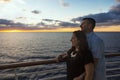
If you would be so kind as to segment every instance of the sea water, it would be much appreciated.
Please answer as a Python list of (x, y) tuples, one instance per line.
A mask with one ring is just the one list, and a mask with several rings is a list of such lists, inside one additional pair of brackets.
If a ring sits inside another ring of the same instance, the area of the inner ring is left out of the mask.
[[(17, 62), (22, 62), (35, 61), (51, 59), (55, 58), (58, 55), (65, 52), (71, 47), (71, 43), (70, 41), (72, 34), (73, 33), (66, 33), (68, 32), (62, 33), (58, 33), (59, 32), (55, 33), (0, 33), (0, 65), (5, 64)], [(104, 41), (105, 45), (105, 50), (106, 54), (111, 53), (113, 53), (120, 52), (120, 32), (96, 32), (97, 35)], [(31, 72), (47, 70), (51, 69), (55, 69), (61, 67), (65, 67), (65, 63), (60, 63), (62, 64), (55, 64), (43, 65), (32, 67), (26, 67), (17, 69), (17, 70), (18, 73), (22, 72), (23, 73), (27, 73)], [(47, 73), (42, 75), (42, 76), (37, 75), (32, 75), (32, 74), (27, 76), (19, 77), (20, 80), (30, 80), (32, 79), (37, 80), (51, 76), (66, 74), (66, 71), (62, 72), (59, 72), (48, 74)], [(0, 70), (0, 74), (6, 73), (10, 74), (15, 72), (14, 71), (10, 69), (6, 70)], [(7, 78), (7, 76), (0, 76), (0, 80), (13, 80), (14, 78), (9, 77), (9, 74)], [(107, 59), (105, 60), (107, 61), (118, 60), (119, 57), (113, 57), (115, 58)], [(107, 68), (116, 66), (120, 67), (119, 65), (113, 65), (111, 66), (106, 66), (109, 67)], [(106, 74), (112, 74), (115, 72), (110, 72)], [(109, 80), (113, 80), (115, 79), (111, 79)], [(118, 71), (117, 72), (118, 74)]]

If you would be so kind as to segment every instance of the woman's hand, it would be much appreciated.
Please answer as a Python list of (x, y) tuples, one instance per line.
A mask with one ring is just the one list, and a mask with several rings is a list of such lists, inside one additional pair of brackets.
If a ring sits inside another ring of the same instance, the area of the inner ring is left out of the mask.
[(72, 80), (82, 80), (80, 76), (76, 77)]
[(57, 62), (64, 61), (64, 60), (67, 56), (67, 53), (63, 53), (63, 54), (57, 56), (56, 59)]
[(79, 76), (74, 78), (73, 80), (83, 80), (84, 76), (85, 76), (85, 72), (83, 73)]

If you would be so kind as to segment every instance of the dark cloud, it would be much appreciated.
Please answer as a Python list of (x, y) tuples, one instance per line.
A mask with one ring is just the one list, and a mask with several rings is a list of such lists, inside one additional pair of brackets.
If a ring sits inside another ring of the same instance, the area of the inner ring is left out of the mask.
[(63, 1), (65, 0), (59, 0), (61, 5), (61, 6), (65, 7), (69, 7), (70, 4), (65, 2)]
[(11, 27), (18, 27), (16, 28), (21, 27), (27, 27), (27, 25), (22, 23), (18, 23), (20, 22), (16, 23), (14, 21), (10, 20), (0, 19), (0, 28), (3, 24), (5, 28), (6, 27), (7, 29), (7, 27), (11, 28), (9, 27), (13, 28)]
[(105, 26), (109, 25), (107, 26), (112, 25), (120, 25), (120, 4), (119, 4), (115, 6), (112, 6), (110, 10), (106, 13), (92, 14), (81, 17), (74, 18), (70, 21), (76, 22), (77, 21), (81, 22), (82, 19), (86, 17), (90, 17), (95, 19), (97, 23), (97, 25), (102, 26), (107, 25)]
[(120, 0), (115, 0), (118, 2), (120, 2)]
[(0, 19), (0, 29), (17, 29), (29, 27), (25, 24), (21, 23), (16, 23), (13, 21), (12, 20)]
[(57, 22), (61, 22), (63, 21), (57, 20), (54, 21)]
[(54, 21), (55, 22), (63, 22), (59, 20), (47, 19), (42, 19), (42, 21), (46, 21), (50, 22)]
[(50, 19), (43, 19), (41, 20), (51, 22), (55, 20)]
[(36, 24), (36, 27), (42, 28), (43, 29), (44, 28), (49, 29), (52, 28), (50, 29), (56, 28), (58, 27), (54, 24), (48, 24), (44, 22), (39, 22), (41, 23)]
[[(90, 17), (95, 19), (97, 23), (102, 23), (110, 21), (116, 19), (117, 17), (115, 14), (109, 13), (101, 13), (97, 14), (92, 14), (81, 17), (75, 18), (71, 20), (75, 22), (76, 21), (82, 21), (83, 18)], [(120, 18), (118, 18), (118, 19), (119, 19)]]
[(65, 22), (61, 22), (60, 21), (59, 26), (66, 27), (75, 27), (80, 25), (76, 23)]
[(18, 17), (15, 19), (20, 19), (24, 20), (28, 18), (24, 17)]
[(41, 13), (41, 12), (37, 10), (34, 10), (30, 12), (33, 12), (31, 13), (37, 14)]
[[(13, 21), (12, 20), (0, 19), (0, 30), (3, 30), (8, 29), (6, 30), (10, 29), (9, 30), (14, 29), (18, 29), (22, 30), (20, 29), (25, 30), (37, 30), (40, 29), (38, 30), (46, 29), (50, 29), (48, 30), (53, 29), (54, 29), (62, 27), (71, 27), (78, 26), (78, 24), (74, 23), (59, 21), (59, 20), (45, 19), (39, 23), (34, 26), (32, 25), (21, 23), (20, 22), (16, 23)], [(48, 21), (49, 23), (47, 23), (44, 21)], [(53, 22), (52, 23), (51, 22), (51, 21), (55, 21)], [(51, 24), (49, 24), (50, 22), (51, 23)]]
[(19, 23), (14, 23), (10, 26), (15, 27), (27, 27), (27, 25), (22, 23), (21, 23), (17, 22)]
[(62, 6), (65, 7), (69, 7), (69, 3), (62, 3)]
[[(8, 29), (6, 30), (16, 29), (29, 30), (36, 30), (41, 29), (39, 30), (44, 29), (54, 29), (58, 27), (53, 24), (48, 24), (44, 22), (41, 22), (35, 25), (35, 26), (27, 24), (21, 23), (20, 22), (16, 23), (13, 21), (12, 20), (0, 19), (0, 30), (4, 30)], [(48, 20), (50, 19), (45, 19)], [(51, 21), (53, 21), (52, 19)]]
[(115, 14), (119, 16), (120, 16), (120, 3), (119, 5), (113, 6), (111, 8), (109, 12), (110, 13)]
[(39, 22), (41, 23), (36, 24), (36, 26), (45, 26), (47, 25), (43, 22)]
[(0, 19), (0, 24), (4, 24), (9, 25), (13, 24), (13, 21), (12, 20)]
[[(39, 23), (39, 25), (47, 27), (49, 26), (50, 27), (74, 27), (79, 25), (76, 23), (65, 22), (63, 21), (50, 19), (42, 19), (42, 21), (46, 21), (53, 24), (46, 25), (48, 24), (44, 22), (45, 23), (41, 22), (43, 23)], [(51, 22), (55, 22), (53, 23)]]

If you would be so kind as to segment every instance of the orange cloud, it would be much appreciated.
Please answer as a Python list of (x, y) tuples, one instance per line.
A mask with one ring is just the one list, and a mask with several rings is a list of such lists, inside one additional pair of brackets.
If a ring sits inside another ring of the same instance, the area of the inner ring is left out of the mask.
[(0, 0), (0, 2), (10, 2), (12, 0)]
[[(12, 29), (6, 30), (8, 29), (4, 30), (6, 29), (2, 30), (0, 30), (0, 32), (72, 32), (78, 30), (80, 30), (80, 27), (70, 28), (71, 27), (67, 28), (63, 28), (49, 29), (38, 29), (34, 30), (30, 29), (32, 30), (27, 29), (29, 30), (25, 29), (27, 30), (21, 29)], [(97, 27), (93, 30), (96, 32), (120, 32), (120, 25), (118, 26), (114, 26), (104, 27), (106, 26), (101, 27)]]
[(113, 26), (105, 27), (107, 26), (100, 27), (96, 27), (94, 31), (99, 32), (120, 32), (120, 25), (115, 25), (117, 26)]
[(71, 32), (81, 29), (79, 27), (77, 28), (62, 28), (52, 29), (48, 30), (50, 29), (46, 29), (40, 30), (41, 29), (33, 30), (21, 30), (17, 29), (5, 30), (0, 30), (0, 32)]

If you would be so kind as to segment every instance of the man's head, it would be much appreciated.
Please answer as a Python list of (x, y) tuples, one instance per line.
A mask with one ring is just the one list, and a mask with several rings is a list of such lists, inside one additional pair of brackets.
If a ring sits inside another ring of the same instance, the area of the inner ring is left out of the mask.
[(82, 21), (81, 25), (80, 26), (82, 31), (84, 31), (86, 33), (92, 32), (95, 27), (96, 23), (96, 21), (92, 18), (84, 18)]

